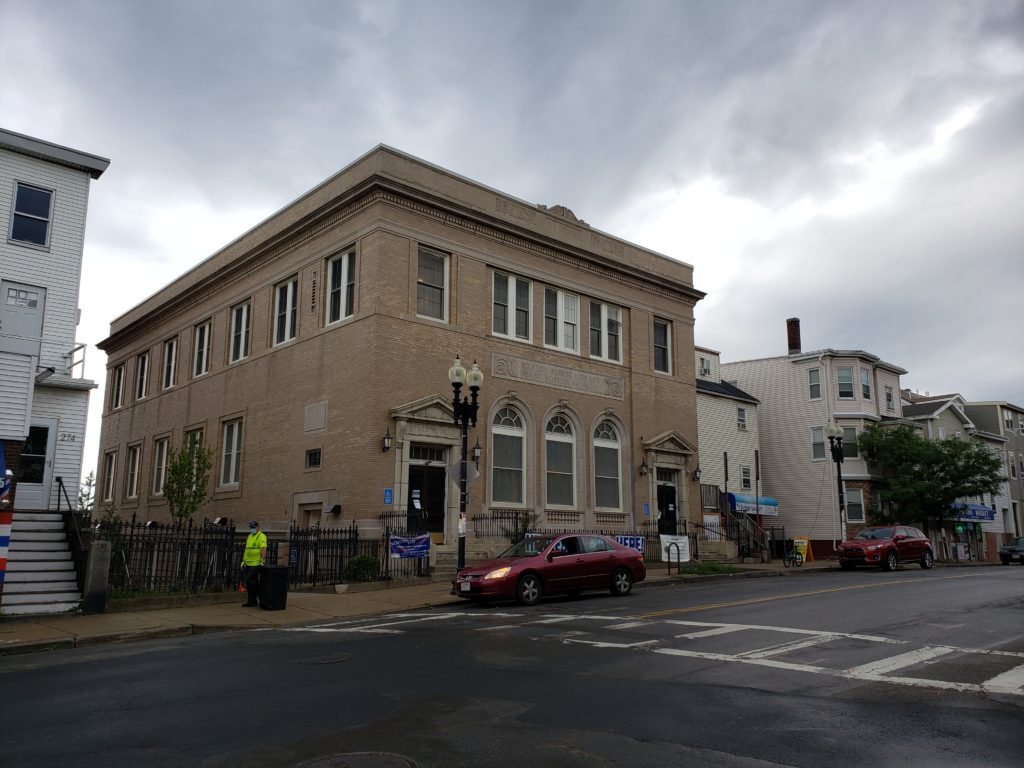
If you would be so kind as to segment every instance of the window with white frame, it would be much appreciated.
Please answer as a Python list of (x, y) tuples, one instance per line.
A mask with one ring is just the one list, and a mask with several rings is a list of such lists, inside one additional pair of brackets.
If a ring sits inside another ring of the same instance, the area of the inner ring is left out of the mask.
[(1022, 476), (1024, 476), (1024, 454), (1020, 454), (1018, 457), (1018, 462), (1019, 470)]
[(848, 523), (864, 523), (865, 519), (863, 499), (863, 490), (858, 488), (853, 489), (845, 489), (846, 509)]
[(494, 335), (529, 341), (531, 336), (532, 283), (526, 279), (495, 271), (492, 282), (492, 331)]
[(163, 365), (162, 388), (168, 389), (174, 386), (176, 382), (177, 348), (178, 344), (178, 338), (175, 337), (165, 340), (163, 347)]
[(946, 437), (946, 432), (945, 427), (939, 425), (938, 430), (938, 439), (943, 441)]
[(817, 460), (825, 458), (825, 436), (823, 427), (811, 427), (811, 437), (812, 459)]
[(41, 247), (49, 246), (53, 198), (53, 191), (32, 185), (17, 182), (15, 190), (15, 202), (12, 215), (9, 240), (16, 242)]
[(698, 358), (699, 360), (700, 375), (705, 376), (710, 376), (711, 372), (711, 363), (709, 359), (702, 356)]
[(653, 324), (653, 336), (654, 370), (662, 373), (671, 374), (672, 370), (671, 343), (671, 325), (669, 321), (654, 317)]
[(354, 311), (355, 267), (355, 253), (354, 249), (332, 257), (328, 262), (327, 273), (328, 285), (327, 316), (326, 320), (328, 324), (337, 322), (353, 315)]
[(153, 455), (153, 473), (152, 494), (155, 496), (162, 496), (166, 477), (169, 443), (169, 438), (159, 438), (154, 440)]
[(1004, 423), (1007, 430), (1013, 430), (1014, 426), (1014, 421), (1012, 412), (1008, 410), (1004, 409)]
[(1024, 435), (1024, 415), (1018, 415), (1018, 430), (1021, 435)]
[(837, 374), (837, 390), (839, 399), (850, 399), (854, 398), (853, 372), (853, 368), (846, 366), (840, 366), (836, 368)]
[(492, 501), (497, 504), (524, 504), (525, 431), (523, 421), (519, 412), (511, 407), (503, 407), (496, 413), (492, 422), (492, 449), (491, 453), (492, 475)]
[(891, 386), (885, 385), (885, 400), (886, 410), (891, 412), (895, 410), (894, 394), (894, 390)]
[(617, 431), (612, 423), (606, 420), (598, 424), (593, 434), (595, 488), (595, 506), (600, 509), (618, 511), (622, 509), (620, 471), (620, 443)]
[(448, 316), (447, 301), (450, 256), (446, 253), (421, 245), (418, 251), (417, 292), (417, 316), (446, 321)]
[(621, 322), (622, 312), (619, 307), (595, 301), (590, 301), (590, 356), (620, 363), (622, 359), (621, 346), (621, 337), (622, 333)]
[(231, 308), (231, 343), (229, 357), (229, 362), (233, 363), (247, 358), (249, 354), (250, 344), (251, 302), (246, 301)]
[(193, 333), (193, 377), (198, 377), (207, 374), (210, 369), (211, 322), (208, 320), (195, 326)]
[(747, 466), (741, 466), (741, 480), (740, 478), (741, 489), (745, 490), (749, 490), (752, 488), (751, 475), (751, 469)]
[(125, 365), (121, 364), (114, 368), (112, 372), (111, 383), (111, 394), (110, 405), (111, 409), (115, 409), (123, 407), (124, 403)]
[(1009, 462), (1010, 474), (1011, 478), (1016, 479), (1017, 477), (1017, 471), (1015, 455), (1011, 452), (1009, 455)]
[(575, 503), (575, 435), (571, 424), (565, 416), (555, 415), (548, 422), (545, 432), (546, 458), (546, 502), (548, 506), (574, 507)]
[(569, 352), (578, 353), (579, 349), (579, 301), (578, 296), (548, 286), (545, 290), (544, 313), (544, 342), (546, 346)]
[(747, 430), (747, 409), (744, 407), (737, 407), (737, 426), (738, 430), (745, 431)]
[(126, 465), (126, 487), (125, 492), (126, 498), (131, 499), (138, 498), (139, 492), (139, 475), (141, 460), (141, 446), (138, 445), (128, 446)]
[(816, 400), (821, 398), (821, 387), (820, 374), (821, 372), (819, 368), (813, 368), (808, 370), (808, 385), (809, 399)]
[(117, 455), (117, 451), (109, 451), (104, 454), (103, 466), (102, 489), (102, 501), (109, 502), (114, 500), (115, 478)]
[(863, 400), (871, 400), (871, 394), (870, 371), (865, 368), (860, 368), (861, 388)]
[(320, 469), (322, 465), (322, 448), (306, 449), (305, 456), (305, 469)]
[(236, 419), (223, 423), (220, 486), (231, 486), (238, 485), (240, 481), (240, 471), (242, 452), (242, 419)]
[(297, 332), (297, 323), (298, 277), (296, 276), (275, 286), (274, 291), (275, 301), (274, 305), (275, 319), (274, 346), (295, 339)]
[(137, 356), (136, 361), (136, 376), (135, 399), (138, 400), (144, 399), (148, 394), (149, 358), (149, 352), (145, 352)]
[(843, 427), (843, 453), (844, 459), (854, 458), (858, 458), (857, 431), (855, 427)]

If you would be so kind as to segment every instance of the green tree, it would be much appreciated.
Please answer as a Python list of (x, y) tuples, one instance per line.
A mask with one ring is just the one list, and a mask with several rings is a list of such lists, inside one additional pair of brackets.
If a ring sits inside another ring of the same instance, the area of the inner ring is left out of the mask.
[(78, 511), (85, 513), (90, 517), (93, 510), (95, 501), (95, 474), (92, 470), (81, 483), (78, 494), (77, 505)]
[(906, 425), (891, 427), (871, 425), (861, 435), (858, 446), (874, 473), (883, 476), (880, 492), (883, 503), (881, 511), (873, 514), (873, 522), (898, 522), (923, 524), (928, 518), (941, 519), (951, 514), (953, 504), (959, 500), (998, 492), (1004, 479), (1001, 459), (977, 440), (957, 438), (935, 441), (925, 438), (918, 430)]
[(163, 492), (172, 518), (179, 523), (189, 519), (207, 499), (207, 489), (212, 461), (212, 450), (198, 441), (188, 440), (179, 452), (169, 448), (166, 475)]

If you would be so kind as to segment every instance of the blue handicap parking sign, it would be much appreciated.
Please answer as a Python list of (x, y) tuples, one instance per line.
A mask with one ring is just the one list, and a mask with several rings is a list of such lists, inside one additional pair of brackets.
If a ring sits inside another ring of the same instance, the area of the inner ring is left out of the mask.
[(393, 488), (388, 487), (384, 489), (384, 505), (393, 505)]

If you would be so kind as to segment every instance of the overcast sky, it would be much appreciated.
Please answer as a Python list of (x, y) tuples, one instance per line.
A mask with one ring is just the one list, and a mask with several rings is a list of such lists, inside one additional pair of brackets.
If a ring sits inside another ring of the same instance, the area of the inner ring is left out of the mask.
[[(912, 389), (1024, 404), (1024, 3), (1011, 0), (971, 1), (674, 0), (670, 2), (344, 2), (0, 0), (0, 126), (112, 159), (109, 169), (91, 190), (78, 340), (92, 345), (107, 336), (111, 320), (380, 142), (388, 144), (529, 202), (565, 205), (595, 227), (694, 265), (694, 285), (709, 295), (697, 307), (696, 343), (721, 351), (723, 362), (786, 354), (785, 318), (800, 317), (804, 349), (861, 348), (909, 371), (901, 382)], [(93, 393), (83, 475), (95, 466), (103, 390)], [(90, 346), (86, 375), (103, 382), (105, 355)]]

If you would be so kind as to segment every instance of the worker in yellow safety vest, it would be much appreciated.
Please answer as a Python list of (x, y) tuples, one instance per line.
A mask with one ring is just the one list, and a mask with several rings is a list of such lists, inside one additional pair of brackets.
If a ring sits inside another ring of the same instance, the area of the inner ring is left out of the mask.
[(261, 569), (266, 564), (267, 546), (267, 539), (265, 534), (260, 530), (258, 521), (252, 520), (249, 524), (249, 531), (242, 560), (242, 566), (247, 594), (247, 602), (242, 605), (246, 607), (257, 607), (259, 603), (260, 581)]

